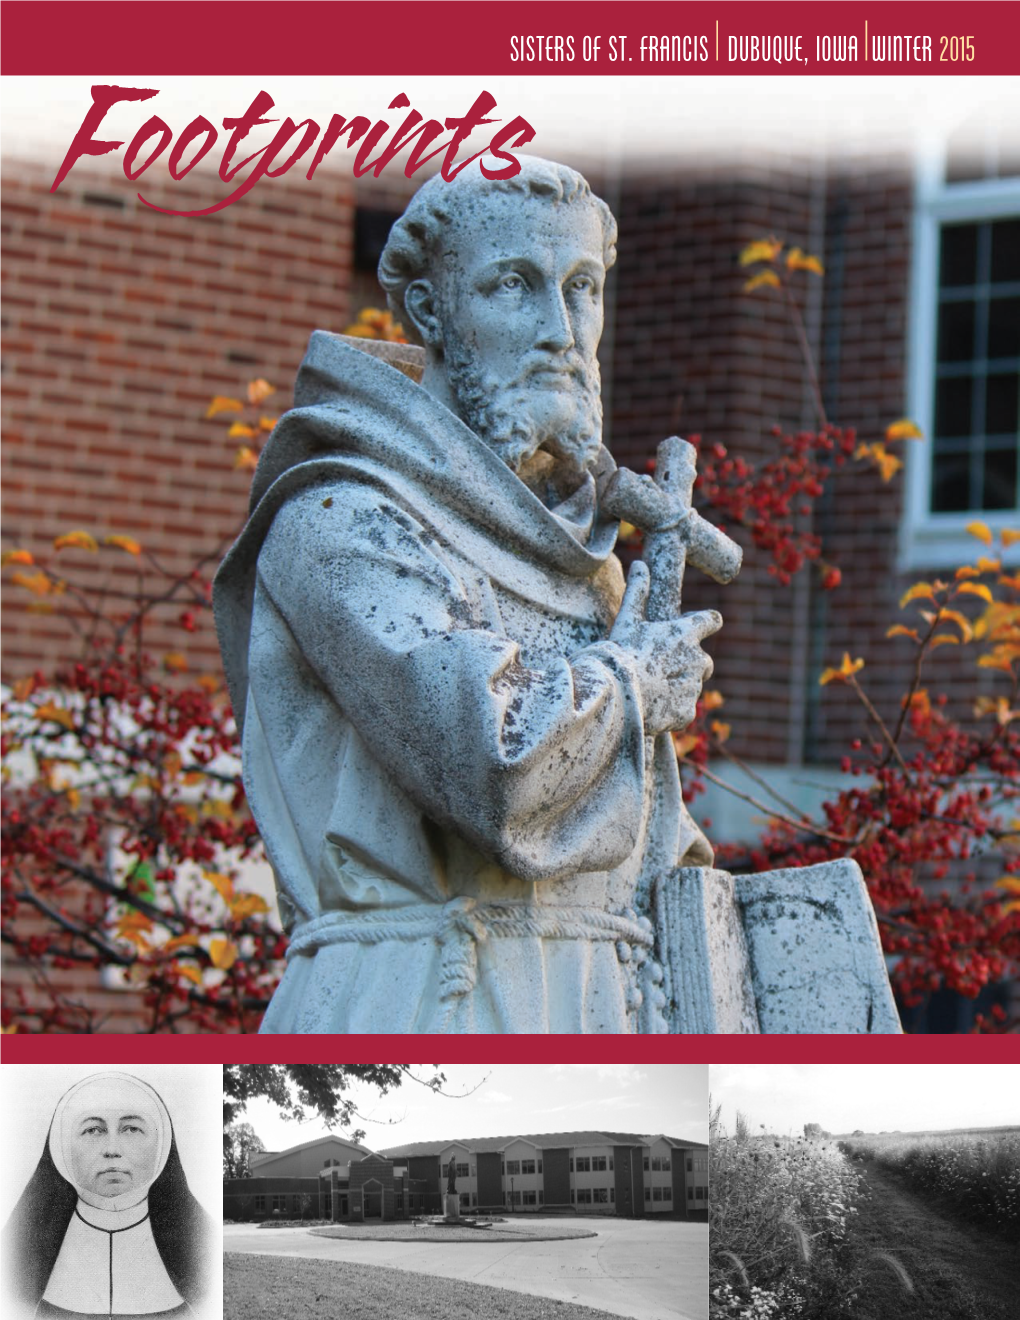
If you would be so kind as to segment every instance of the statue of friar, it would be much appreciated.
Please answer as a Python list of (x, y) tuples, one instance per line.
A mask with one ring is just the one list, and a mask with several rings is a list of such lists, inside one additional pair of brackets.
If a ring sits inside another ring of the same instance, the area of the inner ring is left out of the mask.
[[(700, 644), (722, 624), (715, 611), (682, 615), (665, 607), (650, 553), (624, 576), (613, 550), (625, 504), (614, 462), (604, 446), (597, 349), (603, 326), (603, 289), (618, 235), (612, 213), (573, 169), (526, 157), (509, 180), (486, 179), (475, 167), (425, 183), (391, 231), (378, 271), (394, 314), (417, 329), (425, 346), (391, 365), (353, 341), (315, 331), (296, 383), (295, 402), (267, 443), (254, 478), (249, 522), (216, 578), (217, 625), (243, 746), (245, 790), (277, 878), (281, 915), (290, 938), (287, 969), (261, 1026), (264, 1032), (443, 1032), (616, 1033), (759, 1028), (746, 992), (734, 1026), (682, 1015), (677, 998), (704, 993), (678, 985), (678, 932), (665, 930), (683, 874), (711, 875), (712, 851), (684, 809), (671, 733), (687, 726), (712, 663)], [(688, 510), (692, 468), (675, 492), (666, 477), (631, 479), (632, 494), (654, 505), (644, 525), (678, 572), (703, 533), (701, 566), (712, 573), (712, 530)], [(739, 565), (739, 552), (715, 575), (725, 581)]]

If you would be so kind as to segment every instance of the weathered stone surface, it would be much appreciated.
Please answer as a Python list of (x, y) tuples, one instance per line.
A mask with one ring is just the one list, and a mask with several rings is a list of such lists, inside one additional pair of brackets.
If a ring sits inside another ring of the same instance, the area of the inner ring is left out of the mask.
[(742, 909), (761, 1031), (772, 1033), (899, 1033), (901, 1029), (882, 956), (876, 921), (859, 866), (847, 859), (812, 866), (737, 877), (735, 898)]

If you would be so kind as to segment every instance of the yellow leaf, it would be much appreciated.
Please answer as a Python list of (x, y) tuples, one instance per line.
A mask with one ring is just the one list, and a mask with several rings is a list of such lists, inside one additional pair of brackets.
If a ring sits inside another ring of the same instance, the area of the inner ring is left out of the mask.
[(212, 964), (215, 968), (226, 971), (232, 967), (238, 955), (238, 948), (232, 941), (225, 939), (214, 939), (210, 942), (209, 953)]
[(247, 395), (249, 402), (253, 405), (258, 406), (267, 398), (275, 392), (275, 388), (264, 379), (258, 378), (247, 385)]
[(22, 549), (13, 549), (3, 553), (0, 557), (0, 567), (5, 567), (9, 564), (26, 565), (31, 565), (35, 562), (32, 555), (29, 551)]
[(38, 720), (55, 722), (72, 731), (75, 727), (73, 717), (69, 711), (58, 706), (53, 701), (49, 701), (36, 708), (35, 715)]
[(170, 750), (163, 758), (162, 763), (164, 772), (171, 776), (176, 776), (180, 773), (182, 766), (182, 758), (180, 753), (175, 750)]
[(240, 446), (236, 452), (233, 465), (235, 470), (255, 471), (258, 463), (258, 453), (249, 446)]
[(259, 429), (264, 432), (271, 432), (274, 428), (279, 418), (274, 417), (262, 416), (259, 421)]
[(14, 684), (12, 690), (12, 694), (15, 700), (22, 702), (26, 702), (35, 689), (36, 681), (34, 675), (30, 675), (17, 680)]
[(941, 645), (948, 644), (959, 645), (959, 639), (953, 635), (947, 634), (938, 634), (930, 640), (929, 647), (932, 649)]
[(773, 262), (782, 250), (782, 242), (772, 236), (766, 239), (757, 240), (744, 247), (739, 255), (739, 262), (742, 267), (759, 262)]
[(85, 530), (75, 530), (54, 538), (53, 545), (55, 550), (70, 548), (82, 549), (94, 552), (98, 549), (98, 545), (94, 537)]
[(705, 710), (708, 711), (718, 709), (725, 703), (725, 699), (719, 691), (715, 690), (707, 691), (702, 694), (702, 702)]
[(141, 552), (142, 547), (138, 541), (133, 538), (123, 535), (116, 534), (105, 537), (103, 543), (104, 545), (120, 549), (134, 556), (138, 556)]
[(971, 624), (965, 615), (958, 611), (946, 608), (942, 608), (939, 616), (941, 620), (949, 620), (957, 624), (960, 629), (964, 641), (969, 642), (973, 637), (973, 629)]
[(923, 439), (923, 434), (919, 427), (911, 420), (904, 418), (890, 424), (886, 429), (885, 436), (886, 441), (891, 442), (904, 439)]
[(13, 1034), (15, 1033), (20, 1029), (16, 1023), (12, 1023), (10, 1026), (0, 1027), (0, 1034)]
[(742, 285), (744, 293), (751, 292), (765, 286), (780, 287), (780, 281), (775, 272), (771, 270), (764, 270), (756, 274)]
[(131, 909), (117, 922), (116, 929), (119, 935), (124, 936), (130, 931), (150, 931), (153, 927), (153, 919), (146, 914), (135, 909)]
[(995, 886), (1010, 892), (1020, 894), (1020, 876), (1006, 874), (995, 882)]
[(698, 745), (698, 736), (691, 734), (683, 734), (673, 733), (673, 740), (675, 752), (678, 757), (684, 757)]
[(909, 628), (903, 625), (897, 624), (887, 629), (886, 636), (888, 638), (899, 635), (909, 636), (916, 641), (920, 641), (918, 632), (914, 629)]
[(870, 457), (878, 470), (883, 481), (887, 482), (904, 466), (900, 459), (887, 451), (882, 443), (876, 443), (870, 446), (859, 446), (855, 457)]
[(913, 584), (908, 590), (900, 599), (899, 606), (902, 609), (913, 600), (920, 598), (935, 600), (932, 585), (924, 581)]
[(201, 771), (193, 770), (185, 773), (182, 777), (182, 784), (189, 787), (202, 783), (205, 777)]
[(72, 811), (76, 811), (80, 808), (81, 796), (79, 790), (73, 787), (66, 789), (66, 800), (69, 806)]
[(222, 873), (207, 870), (203, 868), (202, 875), (210, 882), (225, 901), (229, 904), (234, 900), (234, 891), (233, 882), (230, 877)]
[(976, 567), (979, 574), (998, 572), (1001, 567), (1001, 561), (998, 559), (992, 559), (982, 556), (976, 560)]
[(719, 721), (712, 721), (710, 727), (713, 734), (720, 743), (724, 743), (729, 738), (731, 731), (731, 726), (727, 723)]
[(186, 964), (178, 964), (175, 969), (177, 973), (190, 981), (197, 986), (201, 986), (203, 978), (201, 969), (190, 963)]
[(130, 929), (118, 934), (120, 938), (131, 943), (143, 954), (149, 952), (152, 947), (151, 942), (145, 934), (138, 930)]
[(11, 582), (16, 585), (22, 586), (37, 596), (42, 596), (50, 593), (53, 587), (53, 583), (50, 577), (40, 568), (31, 573), (16, 572), (11, 575)]
[(28, 601), (25, 607), (28, 613), (49, 615), (55, 613), (55, 608), (52, 602), (43, 600)]
[(163, 666), (166, 671), (170, 673), (181, 673), (186, 671), (188, 667), (187, 661), (184, 655), (179, 652), (172, 652), (165, 655), (163, 661)]
[(1007, 673), (1013, 673), (1011, 656), (1003, 652), (997, 650), (991, 654), (980, 656), (977, 662), (979, 667), (1003, 670)]
[(1003, 529), (1000, 533), (1001, 541), (1004, 547), (1008, 547), (1020, 540), (1020, 530), (1008, 529)]
[(980, 576), (979, 570), (975, 566), (966, 565), (960, 567), (956, 570), (954, 575), (957, 580), (972, 578)]
[(823, 686), (833, 681), (846, 681), (864, 667), (865, 661), (859, 658), (853, 661), (847, 651), (838, 669), (830, 668), (824, 669), (818, 684)]
[(1020, 574), (1014, 575), (1003, 574), (998, 579), (999, 584), (1003, 585), (1010, 589), (1020, 591)]
[(964, 581), (957, 586), (954, 591), (954, 595), (969, 594), (976, 595), (990, 603), (993, 601), (993, 596), (988, 586), (982, 583), (977, 583), (969, 581)]
[(985, 544), (991, 546), (993, 539), (992, 534), (987, 524), (981, 521), (975, 521), (970, 523), (966, 527), (966, 531), (971, 535), (982, 541)]
[(251, 438), (257, 434), (256, 429), (248, 424), (239, 421), (235, 421), (228, 430), (228, 438), (235, 438), (240, 437)]
[(220, 687), (220, 680), (217, 676), (210, 674), (205, 674), (198, 677), (196, 681), (197, 685), (204, 691), (211, 695), (217, 692)]
[(241, 400), (223, 396), (215, 396), (206, 411), (204, 418), (208, 419), (225, 412), (242, 412), (244, 406)]
[(824, 268), (818, 257), (803, 252), (801, 248), (795, 246), (788, 254), (786, 258), (787, 268), (791, 270), (805, 270), (820, 275), (824, 274)]
[(269, 911), (268, 905), (262, 897), (254, 893), (244, 892), (237, 895), (229, 904), (231, 915), (239, 921), (251, 915), (265, 913)]

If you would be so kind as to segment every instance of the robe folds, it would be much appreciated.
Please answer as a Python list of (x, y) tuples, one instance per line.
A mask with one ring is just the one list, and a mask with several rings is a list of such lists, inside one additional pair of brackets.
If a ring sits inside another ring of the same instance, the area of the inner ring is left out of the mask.
[(290, 937), (287, 969), (261, 1028), (267, 1032), (626, 1032), (667, 1030), (651, 923), (655, 884), (671, 871), (692, 841), (669, 735), (646, 736), (635, 659), (608, 637), (624, 591), (622, 569), (613, 552), (618, 524), (598, 516), (598, 488), (615, 468), (607, 450), (577, 492), (549, 508), (454, 414), (402, 373), (324, 332), (315, 332), (297, 380), (294, 409), (282, 418), (259, 460), (247, 525), (216, 576), (214, 601), (224, 661), (242, 737), (245, 789), (276, 875), (281, 913)]

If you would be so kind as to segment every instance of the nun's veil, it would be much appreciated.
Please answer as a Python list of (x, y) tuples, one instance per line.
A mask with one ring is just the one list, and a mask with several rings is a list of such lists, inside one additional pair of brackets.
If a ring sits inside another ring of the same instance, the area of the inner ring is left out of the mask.
[[(213, 1238), (212, 1223), (191, 1193), (178, 1154), (170, 1116), (157, 1092), (141, 1079), (124, 1073), (112, 1072), (93, 1075), (76, 1084), (62, 1096), (55, 1110), (42, 1156), (4, 1231), (4, 1258), (9, 1290), (34, 1309), (44, 1293), (82, 1189), (75, 1186), (64, 1146), (65, 1122), (70, 1105), (82, 1089), (97, 1084), (123, 1086), (132, 1091), (132, 1103), (142, 1103), (156, 1122), (160, 1138), (153, 1178), (147, 1188), (149, 1217), (156, 1246), (173, 1286), (190, 1306), (200, 1302), (207, 1290)], [(137, 1188), (122, 1197), (91, 1202), (112, 1209), (140, 1203), (146, 1192)]]

